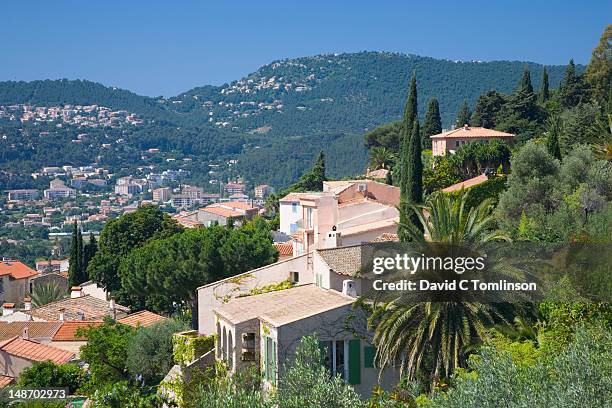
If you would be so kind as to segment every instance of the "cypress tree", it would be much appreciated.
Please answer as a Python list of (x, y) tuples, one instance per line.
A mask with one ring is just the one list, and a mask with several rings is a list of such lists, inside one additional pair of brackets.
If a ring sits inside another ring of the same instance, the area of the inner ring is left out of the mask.
[(533, 88), (530, 75), (530, 72), (527, 66), (524, 70), (519, 86), (519, 92), (522, 92), (528, 95), (533, 93)]
[(468, 125), (470, 124), (470, 120), (471, 114), (469, 107), (469, 106), (466, 100), (464, 100), (464, 102), (457, 114), (457, 115), (455, 123), (455, 127), (458, 128), (462, 127), (467, 124)]
[(79, 249), (79, 242), (80, 232), (76, 221), (74, 221), (71, 246), (70, 252), (69, 267), (69, 284), (72, 286), (78, 285), (81, 275), (81, 267), (82, 253)]
[(542, 103), (546, 102), (549, 98), (549, 87), (548, 74), (546, 68), (543, 69), (541, 84), (541, 87), (539, 93), (539, 102)]
[(422, 148), (431, 148), (432, 144), (431, 141), (430, 136), (438, 134), (442, 132), (442, 126), (439, 107), (439, 104), (436, 98), (432, 98), (428, 104), (428, 109), (426, 113), (422, 129), (423, 138), (422, 139)]
[[(412, 192), (412, 181), (413, 173), (410, 169), (414, 166), (411, 163), (411, 148), (413, 144), (412, 140), (414, 123), (417, 118), (417, 94), (416, 73), (413, 73), (410, 85), (408, 99), (404, 110), (404, 114), (401, 125), (400, 142), (401, 140), (400, 159), (400, 225), (398, 229), (400, 240), (404, 241), (407, 235), (403, 225), (407, 225), (411, 223), (411, 212), (408, 207), (409, 203), (414, 203)], [(420, 134), (417, 134), (418, 143), (420, 147)]]
[(88, 264), (93, 257), (97, 251), (97, 242), (94, 235), (90, 231), (89, 238), (89, 243), (84, 246), (83, 255), (83, 260), (81, 274), (81, 280), (84, 282), (89, 280), (89, 275), (87, 271)]
[(562, 124), (561, 119), (557, 114), (549, 119), (546, 143), (547, 150), (549, 154), (559, 160), (561, 160), (561, 155), (559, 143), (559, 137), (562, 130)]

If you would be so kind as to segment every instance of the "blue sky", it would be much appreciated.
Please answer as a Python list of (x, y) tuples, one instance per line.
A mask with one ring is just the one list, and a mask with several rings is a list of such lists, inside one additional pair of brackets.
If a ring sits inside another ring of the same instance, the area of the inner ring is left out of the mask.
[(563, 65), (572, 57), (579, 63), (586, 63), (612, 13), (612, 1), (494, 1), (390, 1), (382, 0), (360, 1), (224, 1), (38, 1), (3, 1), (0, 16), (0, 80), (27, 80), (53, 78), (87, 79), (131, 90), (140, 94), (170, 96), (204, 84), (220, 84), (238, 79), (272, 60), (325, 53), (370, 50), (394, 51), (455, 60), (516, 60)]

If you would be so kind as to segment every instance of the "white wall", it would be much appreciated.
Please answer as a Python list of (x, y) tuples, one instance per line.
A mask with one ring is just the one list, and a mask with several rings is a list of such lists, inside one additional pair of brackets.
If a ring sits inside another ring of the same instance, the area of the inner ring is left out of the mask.
[[(288, 235), (295, 231), (291, 231), (291, 224), (296, 223), (302, 218), (302, 208), (298, 201), (294, 207), (292, 202), (279, 202), (280, 224), (280, 231)], [(294, 212), (293, 208), (295, 208), (295, 212)]]
[(306, 254), (301, 256), (282, 261), (260, 268), (198, 288), (198, 330), (200, 334), (213, 334), (216, 330), (213, 309), (228, 301), (239, 294), (248, 292), (252, 289), (263, 286), (284, 281), (290, 277), (290, 272), (299, 272), (299, 284), (305, 284), (313, 282), (312, 270), (309, 270), (307, 259), (310, 255)]

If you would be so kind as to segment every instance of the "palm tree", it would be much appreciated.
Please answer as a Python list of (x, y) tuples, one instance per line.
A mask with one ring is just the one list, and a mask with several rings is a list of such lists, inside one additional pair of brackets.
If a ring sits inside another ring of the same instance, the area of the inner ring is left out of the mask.
[(390, 169), (392, 166), (394, 161), (394, 157), (391, 151), (384, 147), (375, 147), (371, 149), (370, 156), (370, 162), (371, 170), (386, 169)]
[[(437, 379), (442, 374), (447, 377), (465, 362), (464, 351), (471, 345), (487, 337), (487, 328), (505, 320), (495, 307), (486, 304), (471, 302), (419, 302), (407, 301), (400, 297), (379, 305), (374, 305), (374, 311), (369, 320), (369, 325), (374, 331), (374, 341), (377, 347), (376, 360), (380, 368), (399, 362), (401, 374), (413, 381), (425, 358), (428, 362), (430, 379)], [(508, 237), (493, 229), (495, 225), (492, 214), (493, 204), (491, 200), (486, 200), (476, 207), (466, 210), (467, 192), (461, 191), (458, 197), (454, 198), (438, 193), (431, 195), (425, 205), (413, 205), (408, 208), (414, 212), (422, 226), (424, 233), (413, 225), (406, 226), (413, 243), (438, 242), (448, 244), (469, 243), (476, 247), (487, 242), (501, 240), (509, 241)]]
[(63, 290), (57, 284), (53, 283), (43, 284), (35, 285), (31, 294), (31, 297), (33, 306), (38, 307), (52, 302), (61, 299), (65, 294)]

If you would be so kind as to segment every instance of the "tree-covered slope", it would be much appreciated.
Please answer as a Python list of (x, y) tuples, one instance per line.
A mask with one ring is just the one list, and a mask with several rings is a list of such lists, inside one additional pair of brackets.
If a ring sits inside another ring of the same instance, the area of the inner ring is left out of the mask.
[[(423, 115), (428, 99), (438, 97), (444, 126), (450, 126), (458, 109), (465, 99), (472, 105), (480, 94), (493, 89), (507, 93), (514, 89), (525, 67), (529, 65), (534, 83), (539, 84), (543, 66), (538, 64), (514, 61), (474, 62), (460, 62), (386, 52), (363, 52), (361, 53), (324, 55), (271, 62), (242, 79), (220, 87), (195, 88), (172, 99), (170, 105), (195, 121), (205, 120), (223, 126), (231, 126), (243, 131), (258, 131), (277, 136), (299, 136), (333, 132), (363, 132), (381, 124), (399, 118), (406, 96), (408, 80), (412, 72), (416, 71), (419, 83), (419, 114)], [(551, 87), (556, 87), (565, 71), (563, 66), (547, 66)]]

